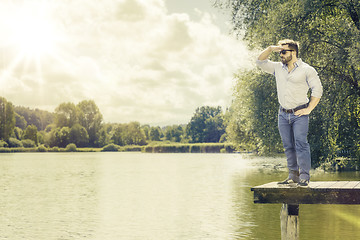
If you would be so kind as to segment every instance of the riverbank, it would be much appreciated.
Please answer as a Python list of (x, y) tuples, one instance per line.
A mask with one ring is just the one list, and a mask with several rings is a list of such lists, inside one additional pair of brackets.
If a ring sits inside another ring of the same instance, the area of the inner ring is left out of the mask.
[[(107, 145), (102, 148), (79, 148), (74, 144), (69, 144), (66, 148), (52, 147), (48, 147), (41, 145), (37, 147), (27, 148), (22, 147), (14, 148), (0, 148), (0, 153), (4, 153), (49, 152), (120, 152), (132, 152), (155, 153), (238, 153), (234, 145), (227, 143), (168, 143), (154, 142), (144, 146), (131, 145), (129, 146), (121, 146), (114, 144)], [(342, 157), (337, 159), (334, 161), (321, 163), (316, 169), (328, 172), (349, 171), (360, 171), (360, 160)], [(253, 155), (258, 156), (255, 152)]]
[(69, 144), (66, 148), (52, 147), (47, 147), (43, 145), (37, 147), (27, 148), (22, 147), (12, 148), (0, 148), (0, 153), (32, 152), (134, 152), (157, 153), (232, 153), (236, 152), (235, 148), (232, 144), (222, 143), (193, 143), (195, 144), (188, 143), (184, 144), (178, 143), (171, 143), (167, 144), (151, 144), (143, 146), (120, 146), (115, 144), (111, 144), (107, 145), (102, 148), (79, 148), (74, 144)]

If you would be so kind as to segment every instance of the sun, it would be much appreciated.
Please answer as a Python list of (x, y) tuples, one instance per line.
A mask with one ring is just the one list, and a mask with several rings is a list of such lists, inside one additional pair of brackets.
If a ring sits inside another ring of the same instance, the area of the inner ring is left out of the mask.
[(31, 4), (24, 5), (18, 8), (14, 14), (7, 20), (11, 30), (10, 33), (11, 44), (23, 55), (27, 57), (40, 57), (47, 54), (52, 54), (55, 50), (57, 42), (59, 38), (55, 23), (51, 16), (49, 9), (47, 9), (44, 2), (35, 4), (34, 2)]
[(55, 39), (56, 41), (51, 24), (43, 19), (33, 16), (27, 16), (25, 15), (13, 22), (13, 43), (20, 51), (26, 55), (41, 55), (50, 53), (54, 49)]
[(24, 76), (31, 77), (39, 82), (43, 81), (43, 71), (44, 67), (49, 66), (50, 62), (56, 61), (64, 62), (62, 59), (60, 45), (66, 40), (61, 19), (57, 18), (55, 1), (42, 0), (16, 1), (10, 1), (0, 2), (0, 33), (2, 37), (0, 41), (0, 54), (1, 58), (0, 71), (0, 81), (6, 81), (3, 79), (9, 79), (13, 76)]

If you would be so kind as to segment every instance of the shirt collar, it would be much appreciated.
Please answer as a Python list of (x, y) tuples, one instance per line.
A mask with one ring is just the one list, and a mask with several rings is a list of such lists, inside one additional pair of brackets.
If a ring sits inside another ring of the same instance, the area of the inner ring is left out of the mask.
[[(298, 67), (303, 63), (301, 58), (297, 58), (299, 59), (294, 63), (294, 67), (297, 68)], [(287, 64), (282, 64), (283, 66), (282, 67), (287, 70), (288, 68)]]

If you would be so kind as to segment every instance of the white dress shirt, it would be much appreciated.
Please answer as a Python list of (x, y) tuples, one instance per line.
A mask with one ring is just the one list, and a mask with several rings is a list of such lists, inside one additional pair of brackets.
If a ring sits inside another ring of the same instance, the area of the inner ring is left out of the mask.
[(311, 90), (311, 96), (321, 98), (323, 90), (321, 82), (315, 69), (309, 65), (305, 63), (300, 59), (294, 63), (294, 67), (291, 72), (288, 72), (288, 68), (287, 65), (280, 62), (274, 62), (267, 60), (257, 60), (256, 64), (263, 70), (269, 74), (273, 74), (276, 78), (277, 91), (278, 95), (278, 100), (281, 106), (286, 109), (293, 109), (301, 105), (305, 104), (309, 102), (308, 95), (309, 88)]

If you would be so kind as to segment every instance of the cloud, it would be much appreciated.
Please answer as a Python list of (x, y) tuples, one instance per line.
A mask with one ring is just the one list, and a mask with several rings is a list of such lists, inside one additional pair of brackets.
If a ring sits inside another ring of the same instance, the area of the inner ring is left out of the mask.
[[(24, 71), (25, 60), (18, 61), (16, 69), (1, 77), (2, 90), (0, 94), (15, 104), (53, 111), (61, 102), (72, 102), (76, 103), (85, 99), (93, 99), (99, 107), (106, 122), (123, 122), (138, 121), (144, 124), (157, 124), (161, 125), (187, 123), (197, 107), (206, 105), (227, 107), (230, 103), (234, 72), (239, 68), (248, 67), (248, 52), (241, 42), (223, 33), (213, 22), (213, 15), (197, 10), (200, 20), (194, 20), (186, 13), (169, 13), (163, 0), (105, 0), (100, 2), (81, 0), (58, 0), (51, 6), (52, 18), (56, 24), (60, 39), (52, 55), (41, 56), (31, 70)], [(15, 55), (11, 58), (14, 63)], [(5, 64), (8, 69), (10, 64)]]

